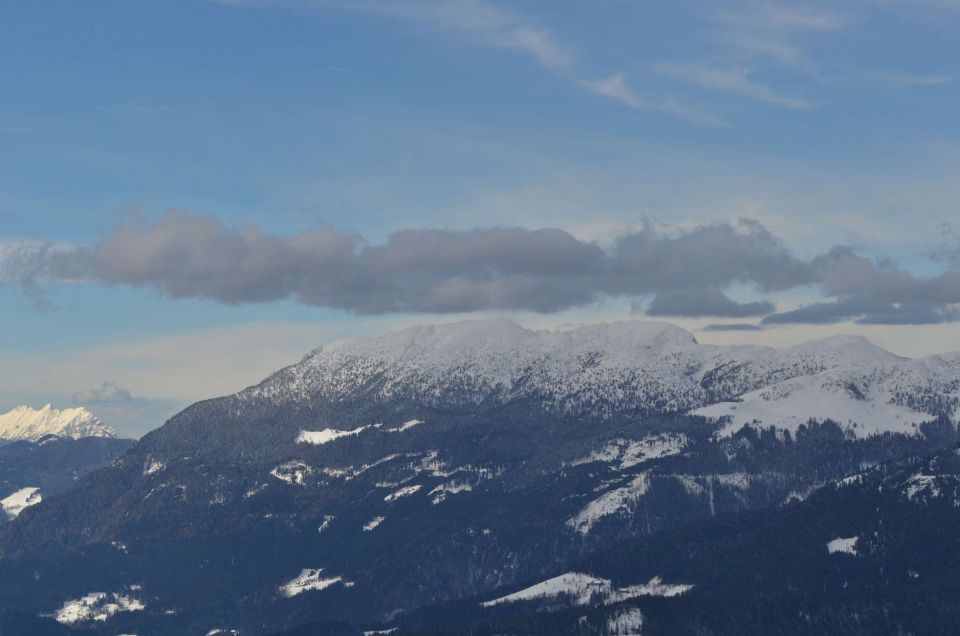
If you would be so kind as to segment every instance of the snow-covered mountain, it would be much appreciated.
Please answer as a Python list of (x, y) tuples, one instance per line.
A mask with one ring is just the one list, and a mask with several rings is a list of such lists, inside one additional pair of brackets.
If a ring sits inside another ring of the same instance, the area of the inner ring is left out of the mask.
[(730, 418), (726, 434), (753, 422), (794, 430), (809, 419), (834, 419), (860, 436), (886, 431), (910, 431), (916, 424), (944, 415), (955, 417), (960, 407), (960, 354), (949, 354), (916, 360), (901, 358), (857, 336), (836, 336), (784, 349), (756, 346), (720, 346), (699, 344), (692, 333), (667, 323), (630, 321), (553, 331), (528, 330), (508, 320), (482, 320), (432, 326), (419, 326), (384, 335), (336, 341), (309, 354), (301, 362), (278, 373), (265, 382), (238, 395), (242, 399), (295, 405), (317, 399), (345, 401), (361, 397), (386, 401), (400, 396), (436, 407), (481, 405), (535, 398), (544, 408), (567, 415), (608, 416), (629, 413), (640, 415), (688, 411), (711, 418)]
[[(0, 603), (109, 636), (118, 633), (183, 634), (223, 629), (255, 634), (321, 622), (314, 633), (358, 634), (392, 629), (432, 604), (456, 603), (449, 611), (483, 618), (527, 611), (524, 606), (589, 600), (583, 611), (600, 611), (603, 625), (640, 625), (636, 604), (696, 602), (710, 592), (713, 573), (697, 567), (679, 570), (675, 564), (701, 561), (670, 547), (691, 525), (744, 513), (744, 529), (763, 518), (753, 513), (801, 503), (846, 477), (910, 455), (930, 455), (960, 441), (955, 420), (960, 372), (957, 354), (913, 360), (898, 357), (858, 337), (834, 337), (791, 348), (700, 345), (691, 333), (666, 323), (624, 322), (550, 331), (531, 331), (505, 320), (416, 327), (389, 334), (332, 342), (247, 390), (189, 406), (100, 470), (79, 478), (66, 493), (48, 493), (37, 480), (11, 482), (3, 497), (39, 486), (44, 499), (0, 528)], [(830, 523), (812, 539), (823, 559), (840, 559), (827, 544), (866, 549), (866, 530)], [(943, 502), (952, 482), (943, 473), (910, 469), (913, 498)], [(640, 561), (632, 549), (618, 550), (611, 562), (631, 567), (600, 570), (584, 559), (621, 541), (660, 536)], [(61, 611), (104, 599), (117, 608), (121, 597), (133, 600), (111, 617)], [(724, 553), (724, 529), (696, 537), (693, 548), (715, 538), (706, 563)], [(676, 633), (655, 625), (669, 613), (642, 619), (645, 633)], [(351, 630), (330, 632), (328, 621), (347, 621)], [(769, 426), (796, 429), (791, 436), (769, 431)], [(832, 422), (799, 426), (811, 417)]]
[(17, 407), (4, 414), (0, 414), (0, 440), (24, 440), (35, 441), (47, 435), (77, 439), (84, 437), (116, 437), (113, 429), (89, 411), (81, 407), (58, 410), (48, 404), (39, 410), (26, 406)]

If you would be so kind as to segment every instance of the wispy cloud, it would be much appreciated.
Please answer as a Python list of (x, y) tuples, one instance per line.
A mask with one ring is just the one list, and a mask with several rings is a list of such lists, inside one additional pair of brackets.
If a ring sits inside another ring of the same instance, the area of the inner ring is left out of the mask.
[(550, 31), (517, 14), (507, 11), (484, 0), (428, 0), (416, 1), (394, 0), (356, 0), (348, 2), (337, 0), (211, 0), (219, 4), (238, 6), (273, 6), (304, 7), (360, 13), (423, 24), (439, 32), (451, 34), (478, 45), (509, 49), (528, 55), (544, 68), (568, 77), (576, 85), (595, 95), (616, 101), (634, 110), (667, 114), (700, 125), (717, 126), (726, 124), (720, 117), (682, 104), (674, 96), (644, 97), (629, 87), (623, 72), (615, 72), (594, 80), (581, 69), (582, 64), (575, 52), (565, 45)]
[(957, 76), (950, 74), (919, 74), (888, 72), (869, 72), (861, 74), (865, 83), (892, 88), (929, 87), (941, 86), (953, 82)]
[(760, 100), (788, 108), (795, 109), (813, 108), (817, 104), (804, 99), (781, 95), (769, 86), (750, 78), (750, 70), (741, 68), (719, 68), (694, 64), (660, 63), (654, 66), (655, 71), (693, 85)]
[[(886, 88), (905, 88), (943, 85), (955, 80), (953, 73), (897, 72), (847, 67), (841, 60), (830, 60), (829, 72), (822, 72), (814, 58), (815, 43), (855, 27), (868, 20), (871, 4), (846, 5), (842, 11), (831, 5), (808, 5), (790, 4), (777, 0), (746, 0), (732, 7), (707, 10), (700, 16), (707, 27), (701, 39), (714, 47), (695, 59), (678, 62), (668, 61), (655, 65), (656, 71), (681, 82), (761, 101), (790, 109), (805, 109), (820, 106), (819, 101), (802, 96), (788, 95), (757, 79), (758, 74), (773, 75), (784, 82), (799, 80), (818, 84)], [(945, 8), (953, 3), (933, 1), (916, 3)]]
[(640, 96), (628, 85), (624, 74), (617, 73), (606, 77), (594, 80), (581, 80), (581, 85), (592, 93), (618, 101), (633, 109), (641, 111), (656, 111), (670, 114), (697, 124), (709, 126), (724, 126), (728, 123), (722, 118), (714, 114), (685, 106), (670, 96), (657, 100), (653, 100)]
[(806, 31), (823, 32), (839, 30), (848, 26), (852, 22), (849, 17), (836, 11), (764, 1), (753, 1), (734, 10), (715, 11), (708, 15), (714, 22), (745, 27), (755, 31)]

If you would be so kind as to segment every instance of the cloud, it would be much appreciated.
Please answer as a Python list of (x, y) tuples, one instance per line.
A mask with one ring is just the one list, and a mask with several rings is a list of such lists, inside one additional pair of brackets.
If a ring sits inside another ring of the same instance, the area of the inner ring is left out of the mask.
[(130, 404), (134, 399), (130, 391), (119, 386), (111, 382), (103, 382), (100, 387), (86, 390), (75, 393), (72, 396), (74, 403), (83, 405)]
[(725, 324), (709, 324), (702, 329), (703, 331), (714, 332), (734, 332), (743, 331), (747, 332), (760, 331), (764, 329), (758, 325), (747, 323), (729, 323)]
[(736, 318), (755, 316), (764, 316), (774, 311), (773, 303), (765, 301), (738, 303), (730, 299), (719, 289), (703, 289), (705, 290), (681, 291), (674, 290), (659, 292), (646, 310), (647, 315), (655, 316), (699, 317), (706, 316)]
[[(171, 211), (152, 222), (134, 220), (115, 228), (95, 244), (33, 252), (31, 258), (4, 261), (5, 281), (39, 286), (45, 282), (83, 281), (110, 286), (120, 285), (150, 289), (168, 297), (205, 299), (232, 305), (293, 299), (307, 305), (334, 308), (362, 315), (401, 313), (438, 314), (504, 310), (552, 313), (612, 299), (627, 299), (639, 307), (650, 297), (649, 315), (741, 317), (766, 315), (763, 324), (822, 323), (855, 320), (865, 323), (922, 324), (958, 320), (955, 305), (960, 305), (960, 271), (948, 270), (934, 276), (920, 278), (887, 261), (871, 260), (850, 247), (838, 246), (808, 260), (798, 258), (762, 224), (748, 219), (665, 231), (647, 223), (600, 243), (579, 239), (564, 230), (552, 228), (487, 227), (468, 230), (410, 229), (392, 233), (383, 244), (371, 244), (360, 236), (326, 227), (290, 236), (274, 236), (257, 229), (232, 229), (216, 218)], [(761, 295), (803, 288), (818, 289), (823, 299), (806, 307), (776, 314), (768, 299), (734, 302), (724, 292), (737, 285)]]
[(423, 0), (419, 1), (387, 0), (211, 0), (221, 5), (260, 7), (270, 6), (303, 7), (359, 13), (423, 24), (437, 31), (451, 34), (461, 39), (478, 45), (512, 50), (527, 55), (544, 68), (567, 77), (580, 87), (595, 95), (611, 99), (638, 111), (657, 112), (677, 117), (695, 124), (721, 127), (725, 122), (717, 116), (682, 104), (672, 96), (653, 98), (642, 97), (626, 85), (624, 73), (617, 72), (598, 79), (590, 79), (579, 67), (578, 56), (550, 31), (517, 14), (505, 10), (485, 0)]
[(673, 98), (669, 97), (654, 101), (639, 95), (627, 85), (625, 75), (620, 72), (609, 76), (594, 80), (581, 80), (580, 84), (592, 93), (618, 101), (635, 110), (642, 111), (657, 111), (673, 115), (694, 123), (709, 126), (724, 126), (728, 123), (723, 119), (713, 114), (688, 107), (681, 104)]
[(648, 227), (620, 235), (609, 249), (577, 239), (563, 230), (499, 227), (468, 230), (402, 230), (391, 235), (383, 245), (369, 245), (361, 237), (327, 228), (288, 237), (268, 236), (257, 230), (231, 230), (215, 219), (170, 211), (152, 224), (135, 223), (120, 227), (88, 250), (85, 260), (94, 279), (104, 283), (150, 287), (175, 298), (206, 298), (229, 304), (270, 301), (293, 297), (306, 304), (339, 308), (361, 314), (400, 312), (448, 313), (496, 309), (510, 309), (549, 312), (586, 305), (606, 297), (633, 297), (676, 289), (721, 288), (736, 282), (752, 283), (763, 290), (787, 289), (812, 281), (812, 268), (789, 254), (782, 243), (756, 222), (709, 225), (670, 235)]
[(71, 397), (74, 404), (85, 407), (115, 429), (120, 436), (137, 437), (161, 424), (185, 405), (180, 400), (136, 397), (129, 390), (105, 380), (100, 386), (74, 393)]
[(955, 232), (950, 224), (943, 224), (940, 229), (941, 243), (931, 251), (930, 256), (935, 260), (947, 264), (955, 269), (960, 269), (960, 236)]
[(850, 298), (838, 301), (813, 303), (795, 310), (769, 315), (761, 321), (766, 325), (803, 324), (831, 324), (853, 320), (859, 324), (908, 325), (936, 324), (960, 320), (960, 311), (948, 305), (933, 303), (908, 303), (882, 302), (859, 298)]
[(77, 252), (71, 246), (49, 241), (0, 241), (0, 285), (18, 284), (38, 309), (47, 309), (49, 305), (39, 284), (42, 280), (66, 280), (78, 269), (74, 261)]
[(847, 16), (831, 10), (823, 10), (815, 8), (781, 4), (774, 2), (753, 2), (748, 4), (749, 10), (730, 11), (714, 13), (711, 17), (716, 22), (745, 27), (755, 30), (774, 31), (805, 31), (822, 32), (839, 30), (849, 25), (850, 21)]
[(957, 78), (951, 74), (918, 74), (891, 72), (872, 72), (864, 74), (864, 81), (880, 86), (892, 88), (927, 87), (941, 86), (952, 82)]
[(654, 65), (655, 71), (681, 81), (702, 87), (756, 99), (791, 109), (807, 109), (816, 107), (816, 104), (804, 99), (784, 96), (774, 91), (771, 87), (751, 79), (749, 68), (726, 68), (697, 64), (663, 63)]
[(387, 0), (212, 0), (218, 4), (234, 6), (311, 8), (351, 12), (391, 18), (428, 25), (436, 30), (455, 34), (477, 44), (514, 50), (528, 55), (544, 67), (553, 70), (564, 70), (575, 62), (575, 56), (555, 39), (553, 34), (516, 15), (483, 0), (423, 0), (419, 1)]

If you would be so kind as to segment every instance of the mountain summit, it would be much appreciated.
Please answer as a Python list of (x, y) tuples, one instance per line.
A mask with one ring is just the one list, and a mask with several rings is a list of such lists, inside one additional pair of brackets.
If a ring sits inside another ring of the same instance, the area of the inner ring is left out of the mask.
[[(243, 404), (306, 405), (318, 402), (413, 400), (435, 408), (485, 406), (535, 399), (545, 410), (564, 416), (611, 417), (685, 412), (717, 405), (698, 414), (715, 418), (728, 418), (738, 427), (754, 421), (790, 430), (811, 417), (859, 424), (856, 434), (909, 429), (917, 422), (932, 419), (943, 412), (941, 404), (902, 403), (903, 391), (927, 394), (936, 389), (953, 399), (958, 393), (950, 382), (960, 377), (960, 357), (947, 355), (915, 360), (901, 358), (859, 336), (836, 336), (782, 349), (760, 346), (720, 346), (699, 343), (692, 333), (665, 322), (628, 321), (594, 324), (559, 330), (528, 330), (508, 320), (494, 319), (412, 327), (391, 333), (335, 341), (312, 352), (299, 363), (282, 370), (259, 385), (237, 394)], [(789, 418), (780, 416), (783, 409), (764, 404), (785, 399), (803, 388), (802, 399), (789, 402)], [(738, 410), (734, 403), (744, 400), (757, 407)]]
[(20, 406), (0, 416), (0, 440), (24, 440), (35, 441), (47, 435), (77, 439), (84, 437), (116, 437), (113, 429), (89, 411), (81, 407), (60, 410), (53, 408), (49, 403), (39, 410), (26, 406)]

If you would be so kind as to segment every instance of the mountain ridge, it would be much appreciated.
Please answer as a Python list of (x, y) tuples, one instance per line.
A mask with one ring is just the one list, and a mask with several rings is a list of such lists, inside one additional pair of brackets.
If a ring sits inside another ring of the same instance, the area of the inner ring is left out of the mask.
[(49, 403), (38, 410), (28, 406), (20, 406), (0, 415), (0, 440), (21, 440), (36, 441), (48, 435), (78, 439), (84, 437), (116, 437), (115, 431), (98, 417), (83, 407), (56, 409)]
[[(277, 372), (263, 382), (234, 394), (243, 402), (259, 401), (294, 404), (322, 395), (330, 400), (349, 400), (363, 393), (367, 399), (387, 399), (404, 394), (435, 407), (504, 402), (519, 399), (538, 399), (561, 414), (605, 415), (627, 408), (643, 413), (696, 411), (714, 404), (736, 401), (746, 394), (799, 378), (830, 372), (863, 380), (872, 374), (874, 382), (896, 375), (888, 369), (918, 369), (939, 364), (940, 370), (914, 374), (913, 381), (925, 393), (937, 375), (948, 377), (947, 392), (960, 403), (960, 356), (942, 355), (913, 359), (896, 355), (859, 336), (834, 336), (784, 348), (750, 345), (701, 345), (692, 333), (665, 322), (626, 321), (588, 325), (558, 330), (528, 330), (509, 320), (495, 319), (410, 327), (386, 334), (341, 339), (316, 349), (296, 363)], [(898, 409), (879, 409), (880, 416), (888, 418), (877, 425), (876, 430), (903, 430), (941, 414), (910, 404)], [(850, 409), (841, 413), (866, 420), (877, 417), (878, 409)], [(796, 422), (761, 422), (795, 430)], [(727, 416), (731, 413), (706, 410), (705, 416)], [(804, 422), (806, 413), (792, 414)]]

